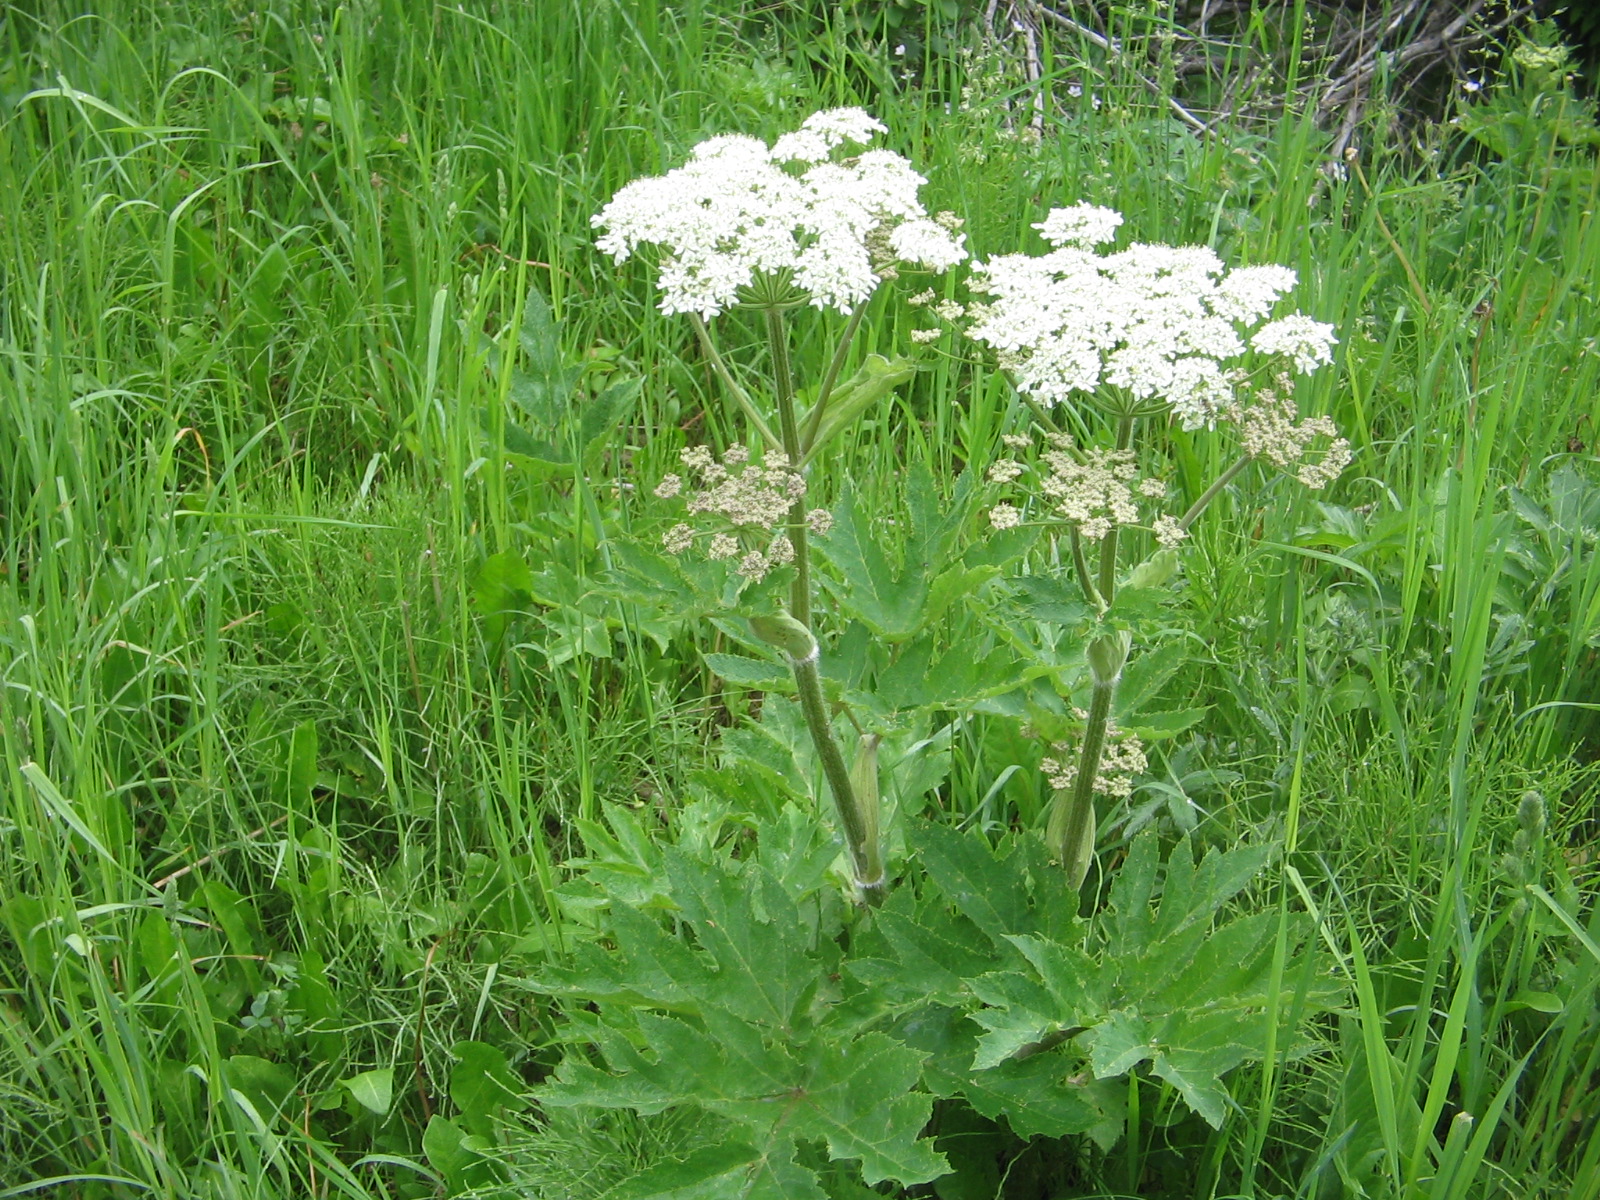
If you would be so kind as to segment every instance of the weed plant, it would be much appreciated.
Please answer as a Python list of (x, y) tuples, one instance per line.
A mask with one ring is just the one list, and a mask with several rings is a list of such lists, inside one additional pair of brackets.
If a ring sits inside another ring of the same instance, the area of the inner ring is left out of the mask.
[[(902, 1194), (946, 1196), (1600, 1197), (1600, 921), (1593, 902), (1600, 661), (1596, 165), (1591, 120), (1547, 55), (1511, 54), (1487, 88), (1403, 157), (1373, 118), (1352, 161), (1326, 161), (1327, 134), (1298, 119), (1195, 136), (1138, 80), (1079, 90), (1081, 49), (1045, 42), (1039, 81), (930, 4), (921, 37), (887, 42), (825, 19), (801, 46), (783, 21), (731, 4), (104, 3), (88, 11), (47, 0), (0, 14), (0, 1195), (235, 1197), (653, 1194), (750, 1136), (726, 1116), (551, 1105), (555, 1069), (598, 1039), (548, 994), (596, 955), (617, 909), (721, 863), (791, 864), (814, 929), (847, 919), (825, 791), (775, 657), (692, 589), (640, 585), (640, 555), (675, 519), (650, 493), (687, 445), (740, 443), (747, 432), (688, 323), (660, 315), (648, 273), (620, 271), (595, 248), (590, 218), (630, 179), (664, 173), (715, 133), (774, 138), (817, 109), (868, 107), (927, 179), (926, 208), (959, 212), (976, 258), (1015, 251), (1050, 208), (1082, 201), (1118, 209), (1135, 240), (1213, 246), (1226, 261), (1293, 266), (1299, 306), (1340, 330), (1336, 360), (1298, 392), (1351, 440), (1354, 464), (1323, 494), (1253, 469), (1237, 475), (1190, 531), (1182, 576), (1190, 655), (1150, 699), (1204, 716), (1155, 750), (1125, 801), (1097, 814), (1105, 884), (1084, 897), (1083, 920), (1133, 910), (1127, 864), (1276, 842), (1270, 867), (1217, 905), (1217, 927), (1261, 926), (1284, 1015), (1322, 995), (1331, 1007), (1230, 1073), (1215, 1123), (1191, 1114), (1179, 1084), (1145, 1064), (1116, 1077), (1116, 1136), (1049, 1134), (1039, 1116), (938, 1099), (920, 1132), (957, 1170)], [(946, 512), (1033, 416), (1001, 371), (951, 340), (870, 405), (810, 468), (819, 496), (852, 496), (857, 524), (901, 572), (918, 487)], [(1015, 708), (990, 700), (931, 711), (880, 746), (890, 864), (1036, 851), (1052, 795)], [(928, 620), (930, 663), (980, 661), (995, 645), (980, 594)], [(1151, 434), (1177, 492), (1192, 500), (1229, 465), (1222, 437)], [(866, 305), (847, 370), (904, 352), (922, 318), (879, 299)], [(834, 1196), (861, 1195), (860, 1170), (803, 1133), (794, 1160)], [(820, 380), (832, 345), (802, 328), (792, 344), (796, 379)], [(892, 962), (868, 929), (836, 953)], [(1061, 570), (1040, 541), (1025, 560), (1036, 578)], [(898, 903), (935, 904), (950, 870)], [(729, 359), (762, 361), (730, 322)], [(1064, 103), (1030, 131), (1040, 87)], [(841, 625), (834, 660), (868, 655)]]

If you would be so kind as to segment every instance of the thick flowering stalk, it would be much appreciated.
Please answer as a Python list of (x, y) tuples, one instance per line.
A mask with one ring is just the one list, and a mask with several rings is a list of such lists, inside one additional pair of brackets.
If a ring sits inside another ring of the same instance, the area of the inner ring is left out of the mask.
[[(966, 258), (956, 218), (925, 213), (917, 194), (925, 181), (904, 158), (890, 151), (866, 147), (886, 127), (861, 109), (820, 111), (771, 145), (739, 134), (715, 137), (694, 147), (688, 163), (664, 175), (628, 183), (594, 219), (600, 248), (621, 263), (646, 244), (659, 249), (661, 312), (689, 314), (701, 347), (730, 394), (765, 441), (776, 467), (743, 468), (731, 483), (715, 477), (716, 499), (695, 501), (754, 536), (772, 537), (766, 548), (748, 549), (739, 570), (755, 579), (778, 561), (794, 567), (788, 614), (751, 620), (757, 635), (784, 650), (794, 673), (800, 703), (840, 817), (858, 893), (870, 901), (881, 895), (885, 876), (878, 841), (876, 740), (863, 734), (851, 772), (833, 734), (818, 669), (820, 653), (813, 629), (809, 534), (826, 529), (825, 513), (804, 508), (804, 470), (819, 446), (859, 410), (846, 402), (829, 408), (867, 299), (903, 265), (942, 272)], [(766, 414), (724, 361), (707, 323), (733, 306), (760, 311), (768, 336), (775, 414)], [(786, 321), (789, 310), (810, 305), (849, 317), (808, 414), (798, 416)], [(720, 533), (711, 541), (714, 557), (731, 557), (740, 546), (734, 534)], [(694, 540), (695, 530), (681, 523), (667, 534), (669, 549), (682, 550)], [(781, 535), (769, 501), (781, 495), (787, 500)], [(858, 405), (871, 389), (855, 388)], [(709, 459), (696, 459), (703, 476)]]
[[(1055, 748), (1075, 764), (1048, 757), (1044, 762), (1055, 792), (1045, 834), (1074, 888), (1080, 888), (1093, 861), (1096, 793), (1126, 796), (1145, 761), (1136, 739), (1116, 731), (1111, 721), (1118, 682), (1130, 651), (1130, 635), (1106, 625), (1120, 581), (1119, 558), (1124, 529), (1147, 529), (1161, 548), (1126, 580), (1134, 586), (1160, 586), (1176, 571), (1176, 549), (1206, 506), (1252, 461), (1267, 462), (1314, 489), (1333, 481), (1349, 460), (1349, 448), (1327, 418), (1300, 418), (1290, 397), (1290, 372), (1304, 374), (1331, 360), (1333, 328), (1297, 313), (1262, 323), (1296, 280), (1290, 269), (1271, 265), (1228, 269), (1210, 248), (1139, 245), (1101, 255), (1095, 248), (1111, 241), (1123, 218), (1110, 209), (1082, 205), (1054, 211), (1036, 227), (1055, 248), (1041, 256), (1006, 255), (975, 265), (974, 291), (987, 298), (967, 308), (968, 336), (994, 349), (1035, 411), (1076, 396), (1086, 400), (1114, 422), (1113, 449), (1082, 448), (1064, 434), (1052, 434), (1037, 470), (1040, 518), (1066, 525), (1074, 573), (1100, 621), (1086, 648), (1092, 692), (1075, 755), (1062, 743)], [(1165, 416), (1187, 430), (1222, 427), (1232, 431), (1243, 453), (1181, 516), (1146, 511), (1167, 497), (1162, 481), (1140, 477), (1133, 437), (1139, 420)], [(1273, 390), (1249, 386), (1247, 374), (1228, 364), (1251, 353), (1285, 364)], [(997, 529), (1022, 523), (1024, 509), (1001, 502), (990, 513)], [(990, 470), (991, 481), (1010, 484), (1028, 469), (1004, 459)], [(1029, 438), (1007, 437), (1014, 449), (1032, 444)]]
[[(806, 519), (799, 500), (791, 509), (789, 538), (794, 547), (795, 576), (791, 588), (790, 611), (786, 619), (796, 628), (785, 631), (795, 639), (802, 629), (811, 642), (804, 655), (787, 653), (807, 727), (824, 770), (843, 830), (858, 895), (871, 904), (883, 897), (884, 879), (878, 833), (876, 762), (876, 742), (858, 747), (858, 768), (869, 762), (872, 768), (870, 785), (847, 769), (830, 723), (820, 681), (820, 652), (811, 624), (811, 587)], [(765, 316), (771, 351), (780, 430), (787, 454), (798, 462), (801, 444), (796, 414), (784, 316), (780, 309), (768, 308)]]
[(1071, 889), (1080, 888), (1093, 861), (1096, 829), (1093, 793), (1105, 787), (1100, 772), (1114, 694), (1131, 644), (1126, 632), (1099, 635), (1088, 645), (1087, 654), (1093, 684), (1084, 737), (1079, 750), (1077, 768), (1070, 777), (1070, 788), (1058, 789), (1050, 814), (1046, 837), (1065, 869)]

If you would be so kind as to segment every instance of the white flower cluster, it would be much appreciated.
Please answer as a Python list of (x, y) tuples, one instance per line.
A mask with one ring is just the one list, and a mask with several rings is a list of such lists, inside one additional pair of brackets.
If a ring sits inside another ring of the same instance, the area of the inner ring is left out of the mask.
[[(705, 446), (687, 448), (681, 453), (682, 462), (699, 487), (686, 493), (686, 509), (692, 514), (708, 514), (733, 528), (733, 532), (721, 531), (712, 534), (706, 552), (711, 559), (739, 558), (738, 573), (759, 581), (773, 567), (793, 561), (796, 552), (787, 534), (782, 532), (796, 503), (806, 494), (806, 484), (782, 452), (769, 452), (762, 463), (752, 462), (747, 447), (735, 445), (718, 461)], [(680, 522), (663, 534), (663, 545), (670, 553), (681, 554), (693, 544), (698, 532), (691, 524)], [(654, 491), (657, 498), (668, 499), (684, 493), (685, 479), (678, 474), (667, 474)], [(806, 513), (807, 525), (817, 534), (826, 533), (832, 524), (832, 515), (822, 508)], [(765, 544), (760, 549), (747, 549), (742, 539), (749, 536)]]
[[(1116, 527), (1140, 523), (1140, 501), (1160, 500), (1166, 496), (1166, 486), (1159, 478), (1140, 477), (1133, 452), (1098, 449), (1078, 450), (1069, 434), (1048, 434), (1049, 449), (1039, 456), (1037, 492), (1052, 503), (1051, 516), (1072, 525), (1085, 540), (1097, 543)], [(1172, 547), (1188, 535), (1171, 516), (1156, 516), (1151, 526), (1160, 545)], [(1005, 484), (1018, 480), (1029, 469), (1016, 460), (1002, 459), (990, 466), (989, 481)], [(991, 523), (998, 529), (1013, 528), (1021, 522), (1021, 511), (1009, 503), (1000, 503), (990, 511)], [(1014, 449), (1024, 449), (1032, 444), (1027, 437), (1008, 435), (1004, 441)]]
[[(1131, 795), (1133, 778), (1149, 769), (1140, 738), (1107, 723), (1105, 735), (1106, 739), (1095, 775), (1094, 791), (1112, 798), (1125, 798)], [(1050, 743), (1054, 755), (1042, 758), (1041, 769), (1055, 790), (1071, 791), (1077, 778), (1077, 747), (1070, 741)], [(1087, 720), (1087, 714), (1076, 707), (1074, 711), (1080, 720)]]
[[(1041, 256), (1007, 255), (974, 265), (973, 289), (993, 298), (978, 308), (966, 335), (995, 349), (1016, 378), (1018, 388), (1046, 405), (1107, 385), (1124, 390), (1137, 400), (1166, 403), (1188, 430), (1209, 424), (1232, 397), (1232, 383), (1222, 364), (1246, 353), (1241, 328), (1257, 325), (1297, 280), (1292, 269), (1273, 265), (1228, 269), (1209, 247), (1135, 244), (1123, 251), (1101, 255), (1094, 248), (1111, 240), (1122, 218), (1111, 209), (1080, 205), (1054, 211), (1036, 227), (1057, 248)], [(1286, 354), (1302, 372), (1330, 360), (1334, 329), (1297, 314), (1261, 327), (1250, 344), (1261, 353)]]
[(660, 177), (641, 178), (624, 186), (591, 222), (602, 230), (597, 246), (621, 263), (645, 243), (663, 248), (659, 279), (663, 313), (696, 313), (706, 320), (733, 304), (759, 274), (785, 279), (809, 297), (810, 304), (847, 313), (870, 296), (884, 274), (883, 254), (941, 273), (966, 258), (961, 235), (926, 213), (916, 195), (925, 181), (901, 155), (873, 148), (835, 162), (840, 146), (863, 146), (886, 127), (861, 109), (847, 108), (816, 113), (769, 148), (759, 139), (741, 135), (718, 136), (695, 146), (688, 163)]

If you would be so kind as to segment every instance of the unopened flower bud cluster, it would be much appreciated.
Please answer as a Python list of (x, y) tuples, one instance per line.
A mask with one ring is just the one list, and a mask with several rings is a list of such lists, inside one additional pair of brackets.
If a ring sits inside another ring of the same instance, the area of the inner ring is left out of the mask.
[[(1095, 776), (1094, 791), (1111, 798), (1125, 798), (1131, 795), (1133, 779), (1149, 768), (1140, 738), (1109, 723), (1106, 728), (1106, 739)], [(1054, 789), (1071, 792), (1076, 781), (1079, 755), (1077, 746), (1068, 740), (1050, 743), (1054, 754), (1041, 759), (1041, 769)], [(1086, 720), (1088, 715), (1078, 708), (1073, 710), (1080, 719)]]
[[(758, 581), (774, 567), (793, 561), (796, 551), (785, 530), (795, 505), (806, 495), (806, 482), (780, 450), (767, 453), (762, 461), (753, 461), (747, 448), (736, 444), (718, 460), (706, 446), (687, 447), (680, 456), (690, 480), (676, 474), (665, 475), (653, 493), (663, 500), (683, 495), (688, 513), (711, 516), (713, 523), (732, 527), (711, 534), (705, 553), (714, 560), (739, 559), (738, 572)], [(674, 555), (687, 551), (702, 531), (681, 521), (663, 535), (663, 546)], [(828, 532), (832, 522), (831, 514), (819, 508), (806, 513), (807, 526), (818, 535)]]
[[(1048, 446), (1034, 469), (1037, 493), (1048, 505), (1051, 518), (1073, 525), (1084, 540), (1098, 543), (1116, 527), (1141, 524), (1140, 504), (1164, 499), (1167, 487), (1159, 478), (1140, 477), (1134, 452), (1100, 449), (1079, 450), (1070, 434), (1046, 434)], [(1174, 546), (1187, 535), (1174, 517), (1159, 514), (1150, 525), (1162, 546)], [(1003, 484), (1013, 483), (1031, 470), (1023, 462), (1001, 458), (988, 471), (990, 481)], [(1021, 522), (1022, 511), (1010, 503), (1000, 503), (990, 511), (991, 522), (997, 530), (1015, 527)], [(1024, 450), (1033, 444), (1027, 436), (1007, 435), (1004, 442), (1013, 449)]]
[(1297, 478), (1307, 489), (1320, 490), (1339, 476), (1352, 459), (1349, 442), (1340, 436), (1332, 420), (1324, 416), (1301, 418), (1291, 394), (1292, 380), (1285, 375), (1278, 377), (1276, 390), (1262, 389), (1253, 396), (1234, 405), (1220, 415), (1238, 427), (1236, 435), (1241, 448), (1248, 456), (1265, 460)]

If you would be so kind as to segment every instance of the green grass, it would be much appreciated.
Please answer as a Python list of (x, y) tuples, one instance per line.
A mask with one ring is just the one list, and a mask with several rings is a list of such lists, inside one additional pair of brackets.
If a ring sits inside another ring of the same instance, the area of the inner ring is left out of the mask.
[[(1137, 83), (1116, 77), (1033, 140), (1029, 85), (1001, 59), (949, 54), (908, 84), (889, 54), (822, 22), (803, 45), (772, 15), (728, 4), (146, 4), (123, 0), (88, 15), (49, 1), (0, 15), (0, 1195), (259, 1197), (434, 1195), (445, 1151), (422, 1142), (429, 1115), (469, 1113), (461, 1044), (490, 1044), (527, 1089), (559, 1056), (543, 1004), (517, 985), (584, 929), (558, 901), (567, 862), (603, 836), (602, 804), (630, 804), (665, 832), (753, 699), (712, 679), (699, 659), (724, 633), (593, 592), (617, 543), (663, 526), (648, 491), (687, 438), (736, 432), (686, 326), (657, 314), (646, 271), (595, 254), (588, 217), (630, 177), (665, 169), (711, 132), (775, 133), (819, 105), (866, 103), (929, 178), (929, 207), (961, 211), (978, 255), (1011, 250), (1052, 204), (1086, 199), (1119, 207), (1136, 239), (1211, 241), (1231, 259), (1293, 264), (1300, 308), (1340, 327), (1341, 367), (1306, 385), (1302, 403), (1333, 415), (1357, 447), (1356, 464), (1325, 497), (1249, 472), (1197, 529), (1186, 585), (1205, 661), (1176, 686), (1212, 711), (1195, 737), (1155, 766), (1189, 792), (1156, 814), (1218, 844), (1274, 823), (1290, 842), (1278, 888), (1254, 902), (1313, 912), (1352, 989), (1317, 1053), (1233, 1082), (1242, 1110), (1218, 1132), (1163, 1122), (1174, 1098), (1145, 1079), (1138, 1136), (1080, 1163), (1078, 1195), (1600, 1197), (1597, 849), (1600, 596), (1595, 460), (1597, 160), (1514, 86), (1493, 103), (1522, 139), (1498, 153), (1442, 128), (1420, 157), (1368, 151), (1358, 178), (1323, 171), (1323, 134), (1292, 118), (1197, 141)], [(851, 480), (872, 512), (892, 512), (906, 466), (983, 467), (1025, 413), (988, 366), (946, 355), (818, 469), (826, 497)], [(586, 473), (506, 468), (504, 416), (528, 289), (551, 299), (568, 353), (644, 377), (633, 416)], [(665, 1119), (590, 1128), (551, 1123), (524, 1101), (505, 1104), (483, 1143), (523, 1195), (579, 1196), (704, 1134)], [(998, 824), (1036, 820), (1046, 797), (1029, 769), (988, 790), (1031, 751), (1007, 719), (978, 715), (959, 728), (933, 809)], [(567, 582), (494, 635), (476, 584), (484, 561), (507, 551)], [(1173, 450), (1177, 482), (1192, 495), (1222, 462), (1203, 437)], [(860, 352), (903, 349), (904, 316), (880, 299), (864, 324)], [(1084, 48), (1060, 42), (1044, 62), (1053, 82), (1096, 77)], [(345, 1082), (377, 1070), (393, 1092), (379, 1114)], [(799, 344), (801, 374), (819, 372), (827, 340), (814, 329)], [(979, 627), (959, 614), (945, 632), (955, 645)]]

